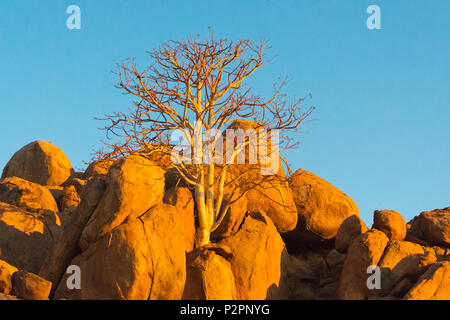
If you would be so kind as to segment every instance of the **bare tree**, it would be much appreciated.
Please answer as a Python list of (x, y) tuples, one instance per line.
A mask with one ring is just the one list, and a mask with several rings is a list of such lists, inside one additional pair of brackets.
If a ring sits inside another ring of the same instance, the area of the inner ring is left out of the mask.
[[(174, 167), (187, 183), (195, 190), (194, 194), (198, 218), (198, 228), (196, 234), (196, 247), (210, 243), (210, 235), (219, 225), (233, 201), (232, 197), (224, 198), (224, 190), (227, 179), (227, 171), (242, 150), (253, 144), (253, 140), (248, 138), (240, 141), (233, 138), (233, 152), (224, 159), (215, 147), (225, 135), (224, 129), (242, 119), (251, 120), (258, 133), (265, 130), (278, 133), (280, 140), (278, 150), (283, 151), (296, 145), (286, 133), (291, 130), (299, 130), (301, 123), (305, 122), (314, 108), (309, 108), (303, 113), (300, 106), (304, 98), (288, 103), (280, 92), (287, 80), (274, 87), (274, 93), (268, 99), (252, 94), (250, 89), (244, 82), (260, 68), (266, 65), (267, 61), (264, 53), (267, 47), (264, 41), (257, 45), (249, 40), (231, 41), (226, 39), (216, 40), (211, 32), (210, 37), (203, 39), (194, 39), (190, 37), (183, 41), (170, 41), (149, 52), (152, 64), (141, 71), (132, 58), (120, 64), (117, 74), (120, 79), (116, 87), (135, 97), (133, 104), (128, 113), (120, 112), (109, 115), (104, 119), (111, 122), (105, 127), (108, 133), (120, 138), (118, 142), (112, 143), (104, 142), (110, 151), (98, 151), (97, 158), (115, 158), (134, 153), (155, 154), (170, 156), (169, 166)], [(174, 152), (174, 144), (170, 137), (175, 130), (181, 132), (187, 146), (189, 158), (179, 152)], [(213, 132), (209, 138), (204, 138), (204, 131)]]

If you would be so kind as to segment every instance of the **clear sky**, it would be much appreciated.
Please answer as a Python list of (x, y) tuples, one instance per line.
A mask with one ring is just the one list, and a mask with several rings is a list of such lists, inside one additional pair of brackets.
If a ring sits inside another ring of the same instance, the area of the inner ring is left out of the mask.
[[(309, 102), (317, 107), (313, 117), (317, 119), (305, 128), (309, 133), (298, 137), (302, 144), (295, 150), (289, 152), (288, 159), (294, 169), (303, 168), (329, 181), (350, 196), (358, 205), (363, 219), (371, 226), (373, 209), (391, 209), (401, 212), (407, 221), (422, 211), (450, 206), (450, 107), (450, 0), (330, 1), (321, 0), (249, 1), (108, 1), (104, 0), (36, 1), (0, 1), (0, 122), (0, 169), (4, 166), (14, 152), (29, 142), (40, 139), (52, 142), (66, 153), (76, 168), (83, 168), (83, 160), (90, 160), (92, 150), (98, 148), (105, 133), (97, 129), (103, 125), (93, 117), (128, 108), (129, 99), (112, 86), (116, 79), (111, 72), (117, 63), (129, 57), (136, 57), (139, 65), (148, 62), (146, 51), (169, 39), (184, 39), (187, 33), (207, 35), (209, 25), (217, 37), (258, 39), (263, 37), (269, 40), (274, 61), (254, 76), (252, 83), (256, 92), (268, 93), (277, 77), (287, 75), (293, 78), (287, 89), (288, 95), (300, 97), (311, 92), (313, 99)], [(67, 8), (71, 3), (81, 7), (81, 30), (70, 30), (66, 28)], [(381, 30), (369, 30), (366, 25), (368, 5), (377, 4), (381, 10)]]

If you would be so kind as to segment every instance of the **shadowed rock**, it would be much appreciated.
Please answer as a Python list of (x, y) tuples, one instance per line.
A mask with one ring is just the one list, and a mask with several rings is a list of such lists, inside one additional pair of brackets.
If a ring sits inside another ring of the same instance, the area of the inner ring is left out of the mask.
[(12, 278), (12, 282), (13, 288), (12, 295), (14, 295), (21, 299), (30, 300), (48, 300), (48, 299), (52, 284), (48, 281), (32, 273), (24, 271), (18, 271), (13, 274)]
[(66, 211), (63, 216), (65, 222), (64, 227), (65, 231), (52, 249), (42, 265), (38, 275), (52, 282), (52, 295), (62, 276), (71, 261), (79, 252), (78, 243), (83, 230), (92, 215), (105, 191), (105, 184), (102, 178), (94, 178), (89, 180), (81, 196), (81, 202), (78, 207), (75, 207), (68, 217), (64, 215), (68, 213)]
[(335, 248), (341, 252), (345, 253), (355, 238), (361, 234), (366, 232), (367, 228), (361, 218), (357, 215), (352, 215), (344, 220), (338, 230), (335, 240)]

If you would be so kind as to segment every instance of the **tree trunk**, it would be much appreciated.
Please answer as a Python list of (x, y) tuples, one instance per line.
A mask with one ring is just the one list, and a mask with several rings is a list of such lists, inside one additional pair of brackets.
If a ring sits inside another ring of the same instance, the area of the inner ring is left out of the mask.
[(195, 246), (198, 247), (204, 246), (210, 242), (210, 236), (212, 225), (210, 221), (208, 210), (206, 206), (205, 191), (205, 181), (203, 171), (201, 168), (200, 176), (197, 182), (195, 189), (195, 200), (198, 213), (198, 221), (199, 225), (196, 233), (195, 242)]

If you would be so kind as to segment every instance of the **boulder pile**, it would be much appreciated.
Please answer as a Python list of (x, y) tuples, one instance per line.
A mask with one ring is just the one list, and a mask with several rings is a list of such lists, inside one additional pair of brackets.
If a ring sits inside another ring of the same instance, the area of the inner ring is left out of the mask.
[[(193, 192), (186, 183), (174, 183), (174, 174), (154, 159), (145, 155), (129, 155), (116, 160), (102, 160), (91, 163), (85, 172), (75, 172), (63, 151), (48, 142), (35, 141), (15, 153), (4, 169), (0, 183), (0, 300), (87, 299), (130, 299), (143, 300), (172, 299), (205, 300), (226, 299), (336, 299), (349, 300), (384, 299), (417, 299), (450, 300), (450, 207), (423, 212), (407, 223), (399, 212), (391, 210), (374, 210), (372, 227), (368, 227), (359, 216), (358, 207), (351, 198), (325, 180), (301, 168), (281, 184), (263, 184), (247, 193), (229, 209), (221, 225), (213, 234), (211, 244), (196, 248), (194, 242), (197, 219)], [(229, 171), (239, 175), (241, 168), (236, 167)], [(286, 177), (282, 167), (276, 175)]]

